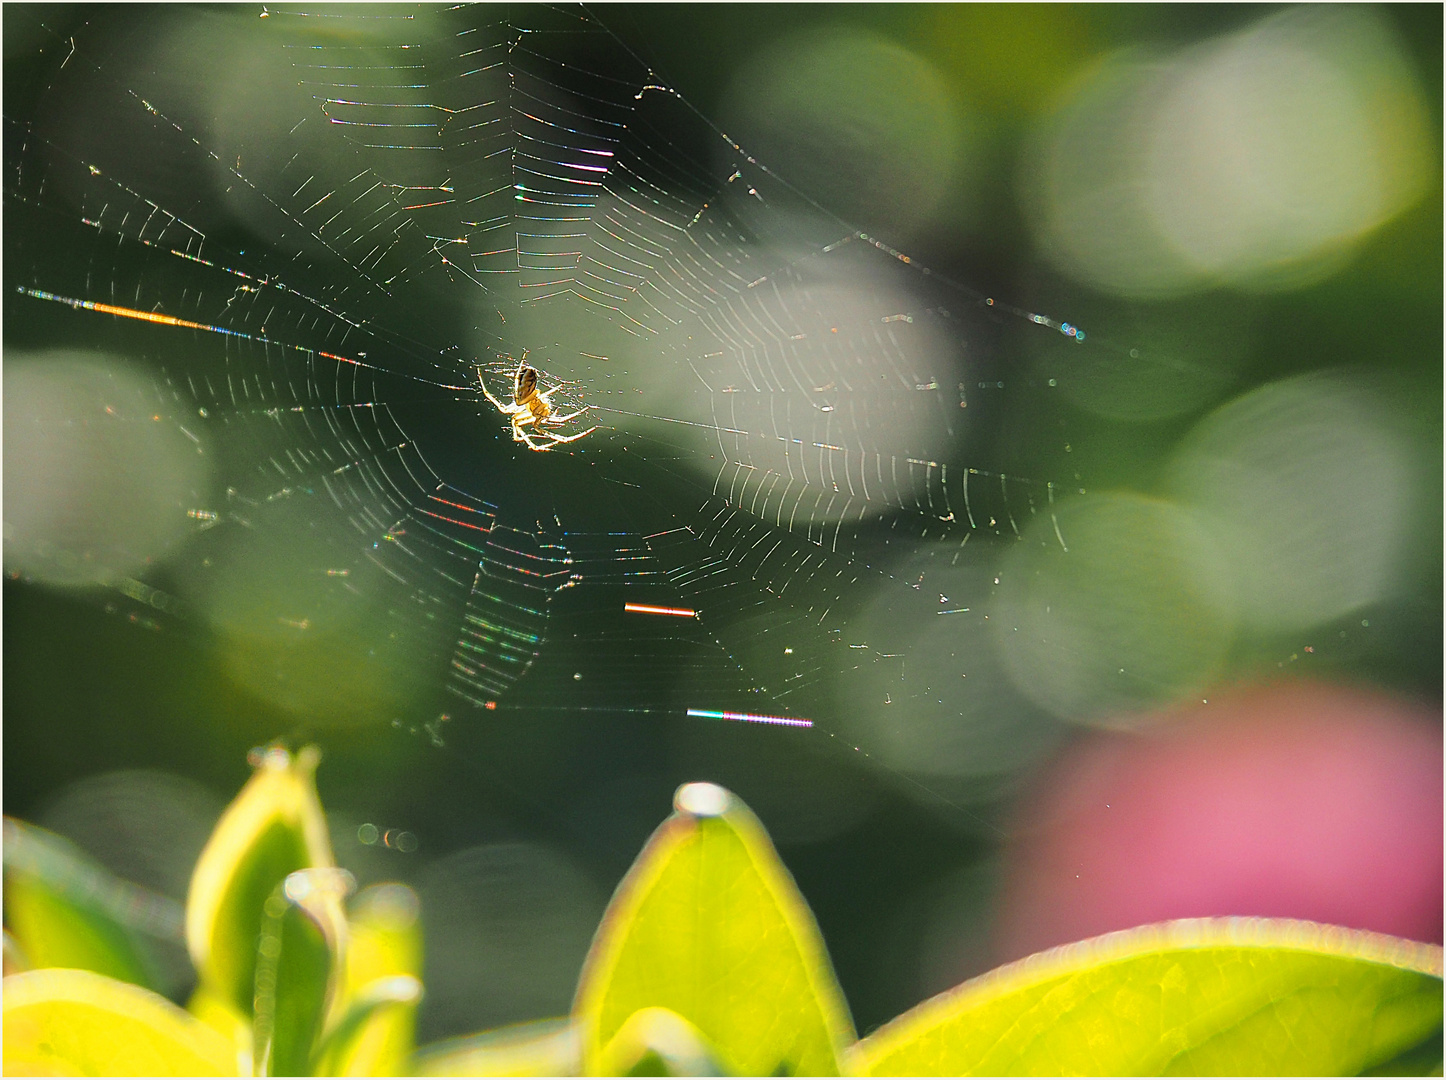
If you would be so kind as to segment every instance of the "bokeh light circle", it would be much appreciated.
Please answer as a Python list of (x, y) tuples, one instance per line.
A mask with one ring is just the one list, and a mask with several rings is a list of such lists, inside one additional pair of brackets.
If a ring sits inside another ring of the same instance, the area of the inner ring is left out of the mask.
[(722, 112), (728, 135), (743, 140), (745, 150), (838, 216), (898, 235), (913, 234), (931, 221), (956, 184), (966, 139), (963, 115), (949, 84), (925, 58), (877, 34), (843, 29), (784, 39), (758, 55), (735, 76)]
[(57, 586), (116, 584), (172, 553), (197, 527), (187, 513), (208, 500), (212, 468), (208, 445), (199, 426), (187, 428), (161, 409), (151, 378), (125, 361), (100, 354), (53, 352), (7, 356), (4, 374), (4, 555), (6, 571)]
[(902, 594), (880, 589), (860, 614), (846, 623), (846, 640), (856, 647), (856, 663), (837, 682), (833, 703), (849, 739), (868, 748), (870, 756), (903, 773), (927, 779), (931, 787), (953, 780), (949, 790), (959, 797), (988, 797), (993, 779), (1011, 774), (1050, 750), (1062, 734), (1061, 725), (1018, 690), (994, 656), (991, 629), (998, 607), (992, 558), (958, 565), (943, 549), (899, 563), (893, 576), (918, 585), (917, 593)]
[(1037, 520), (1004, 564), (997, 617), (992, 620), (995, 648), (1018, 690), (1054, 714), (1073, 721), (1117, 724), (1143, 709), (1177, 699), (1209, 684), (1221, 667), (1233, 637), (1232, 605), (1212, 537), (1197, 516), (1178, 504), (1128, 493), (1080, 497), (1061, 505), (1054, 517)]
[(1119, 54), (1088, 75), (1040, 132), (1021, 179), (1040, 248), (1063, 271), (1098, 288), (1128, 296), (1176, 295), (1226, 284), (1243, 289), (1295, 288), (1336, 271), (1363, 237), (1417, 201), (1435, 174), (1427, 110), (1408, 61), (1382, 17), (1369, 9), (1329, 5), (1292, 8), (1232, 34), (1171, 55)]
[(1303, 627), (1336, 617), (1383, 597), (1392, 586), (1411, 501), (1410, 467), (1402, 437), (1391, 428), (1388, 406), (1360, 380), (1331, 373), (1301, 376), (1262, 387), (1222, 407), (1203, 421), (1178, 449), (1170, 468), (1170, 489), (1206, 519), (1227, 559), (1240, 618), (1265, 629)]
[(419, 883), (426, 952), (423, 982), (429, 992), (419, 1017), (419, 1042), (568, 1012), (578, 974), (603, 908), (603, 899), (591, 881), (565, 857), (545, 847), (519, 843), (501, 843), (464, 849), (428, 866)]

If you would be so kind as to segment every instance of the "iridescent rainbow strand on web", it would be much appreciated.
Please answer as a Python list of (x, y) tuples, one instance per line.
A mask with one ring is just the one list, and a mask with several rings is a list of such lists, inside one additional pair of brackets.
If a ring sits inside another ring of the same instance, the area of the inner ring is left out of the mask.
[(812, 727), (812, 721), (805, 719), (734, 712), (696, 709), (691, 708), (686, 711), (688, 716), (701, 718), (807, 727)]

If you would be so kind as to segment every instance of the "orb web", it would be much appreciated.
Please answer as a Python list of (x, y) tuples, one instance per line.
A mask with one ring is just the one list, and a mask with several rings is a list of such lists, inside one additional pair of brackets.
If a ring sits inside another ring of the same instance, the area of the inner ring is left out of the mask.
[[(937, 696), (902, 644), (859, 638), (849, 623), (865, 601), (885, 596), (901, 622), (967, 618), (970, 605), (925, 579), (1053, 514), (1055, 483), (1016, 469), (1001, 430), (1008, 392), (1025, 383), (1010, 336), (1045, 335), (1091, 350), (1077, 326), (1012, 308), (947, 279), (820, 207), (720, 132), (588, 11), (529, 7), (350, 14), (278, 8), (151, 14), (50, 34), (47, 79), (33, 115), (7, 119), (7, 326), (16, 342), (140, 357), (151, 373), (156, 418), (203, 436), (217, 478), (181, 508), (192, 534), (182, 552), (114, 584), (152, 616), (200, 619), (235, 643), (239, 676), (293, 709), (349, 719), (391, 716), (439, 741), (458, 710), (666, 714), (688, 721), (809, 719), (817, 736), (846, 741), (834, 698), (850, 672), (876, 665), (900, 672), (895, 700)], [(542, 454), (519, 445), (481, 388), (506, 389), (524, 357), (555, 404), (596, 432)]]

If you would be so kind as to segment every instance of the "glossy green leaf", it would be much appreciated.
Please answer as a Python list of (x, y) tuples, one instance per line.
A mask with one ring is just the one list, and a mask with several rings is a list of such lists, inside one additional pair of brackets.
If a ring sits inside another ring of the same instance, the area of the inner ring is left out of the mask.
[(394, 1075), (402, 1072), (413, 1052), (416, 1008), (421, 999), (422, 941), (417, 894), (405, 885), (388, 883), (366, 888), (351, 905), (340, 1016), (328, 1032), (316, 1065), (318, 1075)]
[(179, 935), (181, 912), (175, 902), (118, 879), (70, 844), (45, 830), (7, 818), (4, 823), (5, 918), (28, 968), (80, 968), (155, 989), (154, 969), (137, 932), (141, 928), (162, 936)]
[(1354, 1074), (1390, 1060), (1428, 1037), (1442, 1022), (1442, 948), (1306, 922), (1257, 919), (1204, 919), (1168, 922), (1112, 934), (1035, 955), (965, 983), (913, 1009), (858, 1044), (850, 1053), (851, 1071), (867, 1075), (1171, 1075)]
[(614, 896), (588, 956), (573, 1009), (583, 1036), (585, 1070), (606, 1072), (604, 1050), (635, 1013), (653, 1006), (671, 1010), (695, 1026), (729, 1071), (745, 1075), (837, 1074), (841, 1049), (853, 1041), (852, 1025), (814, 919), (756, 817), (734, 796), (713, 784), (688, 784), (677, 791), (674, 813), (654, 834)]
[(321, 755), (311, 746), (294, 756), (274, 745), (260, 754), (255, 773), (223, 814), (194, 868), (186, 908), (186, 941), (202, 983), (248, 1016), (252, 1015), (256, 964), (264, 904), (289, 873), (310, 867), (328, 867), (333, 863), (325, 824), (312, 776)]
[(566, 1018), (526, 1023), (430, 1045), (419, 1050), (412, 1064), (412, 1074), (422, 1076), (577, 1076), (582, 1072), (581, 1043), (575, 1023)]
[(160, 996), (143, 988), (87, 971), (62, 969), (43, 969), (6, 977), (3, 983), (4, 1073), (10, 1075), (187, 1076), (237, 1075), (238, 1062), (232, 1046), (219, 1034)]
[(265, 1075), (292, 1076), (311, 1075), (313, 1052), (317, 1046), (335, 982), (339, 974), (346, 929), (341, 903), (352, 884), (349, 873), (333, 868), (313, 868), (290, 874), (264, 905), (265, 916), (259, 940), (255, 990), (254, 1039), (257, 1061)]

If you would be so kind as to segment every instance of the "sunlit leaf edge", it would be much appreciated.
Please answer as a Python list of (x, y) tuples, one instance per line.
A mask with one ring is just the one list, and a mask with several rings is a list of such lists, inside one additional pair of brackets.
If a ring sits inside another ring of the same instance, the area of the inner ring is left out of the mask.
[(647, 897), (665, 873), (670, 858), (702, 822), (721, 822), (736, 834), (804, 955), (806, 980), (829, 1031), (838, 1068), (843, 1071), (846, 1051), (857, 1039), (849, 1008), (833, 969), (831, 958), (810, 908), (773, 845), (764, 826), (740, 798), (728, 792), (725, 813), (699, 816), (685, 810), (676, 810), (656, 828), (613, 894), (585, 960), (571, 1011), (582, 1039), (582, 1065), (589, 1075), (600, 1065), (605, 1042), (594, 1021), (627, 938), (626, 930)]
[(1058, 977), (1134, 957), (1173, 950), (1238, 947), (1293, 951), (1380, 964), (1441, 979), (1443, 970), (1443, 947), (1378, 933), (1301, 920), (1248, 917), (1225, 917), (1172, 920), (1115, 932), (1043, 951), (993, 970), (932, 997), (882, 1027), (849, 1049), (846, 1064), (850, 1075), (869, 1075), (871, 1062), (877, 1062), (960, 1014), (988, 1001)]
[[(193, 869), (185, 910), (185, 937), (188, 951), (202, 983), (214, 984), (248, 1015), (252, 1004), (251, 978), (254, 972), (254, 944), (236, 942), (241, 970), (224, 974), (217, 971), (213, 957), (218, 933), (235, 934), (239, 927), (222, 924), (237, 917), (236, 904), (251, 900), (251, 879), (261, 870), (258, 859), (275, 862), (257, 897), (255, 916), (246, 915), (242, 921), (254, 925), (248, 937), (259, 934), (263, 899), (288, 872), (309, 867), (329, 867), (333, 861), (325, 817), (316, 792), (314, 774), (321, 758), (320, 749), (308, 745), (293, 756), (279, 746), (271, 746), (260, 757), (254, 773), (222, 813)], [(295, 851), (280, 851), (295, 844)]]

